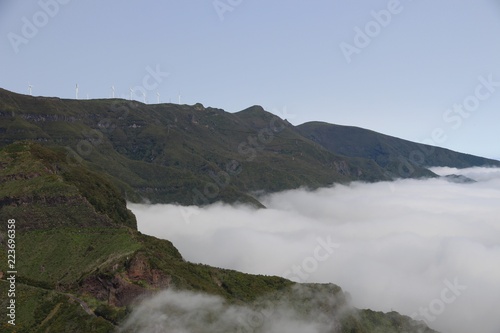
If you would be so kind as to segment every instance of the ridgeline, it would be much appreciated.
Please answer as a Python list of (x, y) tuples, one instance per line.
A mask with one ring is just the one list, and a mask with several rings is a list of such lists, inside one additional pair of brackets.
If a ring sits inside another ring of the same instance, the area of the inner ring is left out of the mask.
[(78, 100), (26, 96), (0, 89), (0, 147), (22, 140), (31, 140), (52, 148), (64, 148), (67, 163), (84, 166), (106, 178), (118, 188), (123, 196), (131, 202), (176, 203), (187, 205), (203, 205), (219, 201), (231, 203), (243, 202), (261, 206), (253, 193), (274, 192), (302, 187), (314, 188), (355, 181), (371, 182), (399, 178), (436, 177), (427, 167), (436, 166), (462, 167), (479, 166), (499, 166), (500, 162), (429, 146), (418, 144), (358, 128), (319, 123), (311, 123), (295, 126), (257, 106), (235, 113), (230, 113), (198, 104), (194, 105), (160, 104), (150, 105), (120, 99)]

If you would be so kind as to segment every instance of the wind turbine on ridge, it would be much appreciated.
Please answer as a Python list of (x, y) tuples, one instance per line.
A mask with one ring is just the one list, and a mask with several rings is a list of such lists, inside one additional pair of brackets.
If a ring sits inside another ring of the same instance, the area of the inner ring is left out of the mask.
[(134, 99), (133, 98), (133, 89), (132, 88), (128, 89), (130, 90), (130, 100)]
[(32, 88), (33, 86), (29, 83), (28, 82), (29, 95), (32, 96)]
[(157, 103), (160, 104), (160, 93), (158, 92), (156, 92), (157, 98)]
[(77, 100), (78, 99), (78, 95), (79, 89), (78, 84), (76, 84), (75, 92), (75, 96)]
[(142, 92), (144, 105), (145, 103), (146, 105), (146, 94), (143, 90)]
[(112, 97), (114, 100), (115, 96), (115, 89), (114, 85), (111, 87), (112, 91)]

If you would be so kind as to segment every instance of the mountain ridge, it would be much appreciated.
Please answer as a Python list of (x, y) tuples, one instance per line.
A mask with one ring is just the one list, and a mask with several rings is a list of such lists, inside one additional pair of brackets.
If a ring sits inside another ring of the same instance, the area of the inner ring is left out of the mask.
[[(123, 196), (131, 202), (176, 203), (186, 205), (206, 205), (217, 201), (248, 203), (259, 207), (263, 206), (251, 193), (264, 192), (275, 192), (302, 187), (315, 188), (327, 186), (337, 183), (386, 181), (398, 178), (438, 177), (416, 158), (425, 153), (425, 161), (457, 167), (491, 164), (499, 166), (500, 162), (478, 158), (465, 158), (463, 154), (410, 142), (360, 128), (321, 123), (308, 123), (295, 126), (256, 105), (235, 113), (201, 105), (147, 104), (119, 99), (77, 100), (27, 96), (0, 89), (0, 148), (18, 140), (32, 140), (50, 147), (65, 149), (67, 160), (75, 164), (82, 164), (103, 175), (119, 188)], [(378, 146), (372, 144), (377, 140), (384, 143)]]
[[(380, 166), (387, 162), (384, 155), (399, 154), (406, 162), (417, 166), (430, 167), (443, 166), (463, 168), (479, 165), (485, 165), (498, 166), (500, 161), (477, 156), (470, 154), (458, 152), (445, 148), (418, 143), (354, 126), (339, 125), (322, 122), (308, 122), (297, 126), (297, 129), (305, 136), (320, 144), (330, 151), (343, 155), (369, 158), (376, 161)], [(363, 144), (355, 146), (348, 146), (349, 142), (345, 139), (349, 136), (351, 137), (356, 136)], [(436, 153), (441, 153), (437, 156), (436, 157)]]

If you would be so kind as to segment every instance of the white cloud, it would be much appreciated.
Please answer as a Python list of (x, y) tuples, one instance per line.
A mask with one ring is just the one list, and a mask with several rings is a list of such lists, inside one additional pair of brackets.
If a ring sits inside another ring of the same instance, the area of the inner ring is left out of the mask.
[(471, 178), (477, 181), (500, 180), (500, 169), (491, 167), (477, 167), (464, 169), (460, 169), (447, 167), (434, 167), (430, 170), (439, 175), (448, 175), (452, 174), (461, 175)]
[[(175, 291), (170, 289), (162, 292), (151, 298), (145, 300), (136, 308), (120, 328), (120, 332), (127, 333), (156, 333), (165, 332), (188, 333), (194, 332), (241, 333), (251, 332), (256, 333), (325, 333), (334, 332), (338, 326), (334, 317), (317, 309), (302, 309), (298, 311), (288, 306), (291, 299), (286, 295), (274, 295), (279, 297), (271, 300), (260, 300), (255, 304), (247, 306), (235, 305), (230, 305), (219, 297), (184, 291)], [(331, 295), (299, 288), (293, 288), (292, 297), (314, 297), (320, 299), (322, 303), (335, 306), (336, 299)]]
[[(441, 179), (420, 180), (402, 180), (394, 183), (354, 184), (313, 191), (297, 190), (265, 196), (262, 200), (268, 209), (256, 210), (248, 207), (217, 204), (204, 208), (163, 205), (150, 206), (129, 205), (138, 218), (139, 231), (171, 240), (187, 260), (258, 274), (286, 275), (291, 279), (304, 282), (331, 282), (337, 284), (352, 295), (353, 304), (358, 307), (386, 311), (395, 310), (406, 315), (419, 314), (418, 319), (426, 320), (431, 327), (445, 333), (499, 333), (500, 319), (497, 314), (500, 305), (500, 169), (480, 168), (453, 170), (440, 168), (433, 171), (443, 174), (455, 173), (479, 180), (472, 184), (454, 184)], [(446, 281), (466, 287), (451, 303), (442, 301), (442, 294), (448, 297)], [(321, 237), (325, 242), (328, 237), (339, 246), (325, 257), (326, 251), (317, 253), (319, 260), (314, 261)], [(188, 224), (181, 211), (190, 215)], [(431, 311), (429, 316), (422, 315), (427, 309)]]

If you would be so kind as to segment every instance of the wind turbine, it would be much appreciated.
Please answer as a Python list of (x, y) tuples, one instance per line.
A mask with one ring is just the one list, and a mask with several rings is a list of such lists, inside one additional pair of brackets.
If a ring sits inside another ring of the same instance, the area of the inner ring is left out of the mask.
[(28, 82), (29, 95), (32, 96), (32, 88), (33, 86), (29, 83)]
[(146, 103), (146, 94), (143, 90), (142, 94), (143, 96), (143, 101), (145, 105)]
[(76, 85), (75, 94), (77, 100), (78, 98), (78, 96), (79, 88), (77, 83)]
[(178, 98), (178, 103), (180, 106), (181, 102), (181, 94), (179, 91)]
[(112, 91), (112, 97), (114, 100), (115, 96), (115, 89), (114, 85), (111, 87)]
[(133, 90), (134, 89), (130, 88), (130, 100), (134, 99), (133, 98)]
[(156, 92), (157, 98), (157, 103), (160, 104), (160, 93), (158, 92)]

